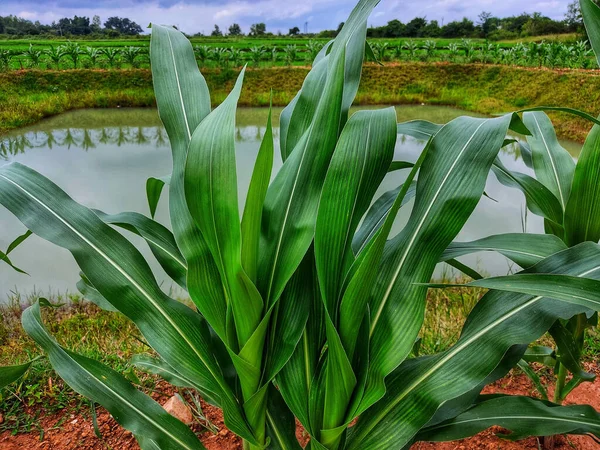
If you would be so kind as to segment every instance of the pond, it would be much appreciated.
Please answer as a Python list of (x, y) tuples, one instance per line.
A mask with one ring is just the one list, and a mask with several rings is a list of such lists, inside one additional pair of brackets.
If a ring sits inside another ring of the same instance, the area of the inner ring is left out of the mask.
[[(0, 137), (0, 165), (14, 161), (28, 165), (51, 179), (77, 201), (87, 206), (109, 213), (132, 211), (149, 214), (145, 193), (145, 182), (148, 177), (168, 175), (172, 169), (168, 138), (155, 109), (124, 109), (74, 111), (42, 121), (33, 126), (20, 129)], [(19, 274), (0, 264), (0, 303), (19, 292), (22, 296), (74, 293), (79, 271), (70, 253), (33, 235), (11, 255), (13, 263), (27, 271), (30, 275)], [(524, 221), (528, 232), (544, 232), (541, 219), (530, 214), (524, 219), (524, 198), (518, 191), (503, 187), (492, 174), (485, 189), (490, 198), (483, 198), (457, 239), (463, 241), (477, 239), (491, 234), (523, 231)], [(241, 108), (237, 114), (236, 149), (241, 209), (267, 118), (267, 109)], [(398, 121), (421, 119), (444, 123), (460, 115), (475, 115), (451, 108), (428, 106), (396, 106)], [(513, 268), (503, 256), (481, 253), (460, 259), (488, 274), (505, 274)], [(26, 231), (18, 220), (0, 206), (0, 249), (5, 250), (12, 239)], [(395, 159), (414, 161), (426, 142), (401, 136), (397, 143)], [(125, 232), (151, 263), (153, 270), (167, 292), (176, 289), (152, 257), (151, 253), (140, 237)], [(502, 150), (501, 159), (509, 169), (532, 173), (522, 162), (517, 148), (509, 147)], [(400, 171), (388, 175), (380, 189), (380, 193), (397, 187), (407, 174)], [(168, 201), (164, 195), (157, 212), (157, 220), (168, 224)], [(400, 229), (410, 210), (408, 204), (401, 212), (394, 230)], [(278, 128), (274, 131), (276, 146), (275, 171), (282, 165), (277, 146), (279, 134)], [(575, 158), (581, 145), (571, 142), (562, 142)], [(448, 266), (440, 265), (436, 273), (437, 277), (453, 275)], [(279, 109), (274, 109), (274, 127), (278, 126)], [(174, 295), (185, 294), (175, 291)]]

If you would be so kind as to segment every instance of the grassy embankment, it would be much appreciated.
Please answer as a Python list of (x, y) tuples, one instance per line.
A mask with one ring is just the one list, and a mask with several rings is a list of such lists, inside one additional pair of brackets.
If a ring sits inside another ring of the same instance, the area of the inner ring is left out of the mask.
[[(551, 105), (569, 106), (597, 116), (600, 100), (600, 77), (596, 72), (568, 70), (560, 71), (518, 68), (503, 66), (405, 63), (384, 66), (366, 65), (362, 83), (355, 104), (364, 105), (418, 103), (446, 105), (484, 114), (494, 114), (532, 106)], [(21, 71), (0, 74), (0, 133), (38, 121), (42, 118), (77, 108), (144, 106), (155, 105), (150, 72), (145, 69), (112, 71), (92, 70), (50, 71)], [(240, 102), (241, 106), (267, 106), (269, 101), (269, 92), (272, 88), (274, 105), (286, 105), (300, 87), (308, 68), (271, 68), (267, 69), (248, 69)], [(567, 139), (583, 141), (590, 126), (585, 120), (561, 113), (552, 115), (559, 136)], [(204, 70), (215, 104), (223, 100), (235, 81), (236, 71)]]

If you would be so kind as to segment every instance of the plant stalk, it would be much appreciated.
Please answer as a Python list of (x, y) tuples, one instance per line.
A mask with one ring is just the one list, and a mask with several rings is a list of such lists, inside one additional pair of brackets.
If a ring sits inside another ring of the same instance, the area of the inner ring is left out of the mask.
[(559, 372), (558, 372), (556, 385), (553, 402), (559, 405), (564, 401), (563, 395), (563, 391), (565, 386), (568, 371), (564, 365), (559, 362)]

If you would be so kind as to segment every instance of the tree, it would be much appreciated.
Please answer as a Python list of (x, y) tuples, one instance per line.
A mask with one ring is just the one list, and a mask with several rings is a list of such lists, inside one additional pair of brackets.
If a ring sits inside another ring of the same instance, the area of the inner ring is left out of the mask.
[(396, 19), (393, 19), (387, 23), (386, 27), (386, 37), (400, 37), (404, 35), (406, 27), (402, 22)]
[(424, 30), (427, 25), (427, 20), (423, 17), (416, 17), (406, 24), (406, 36), (411, 37), (423, 37)]
[(96, 15), (94, 15), (92, 19), (91, 25), (91, 29), (93, 33), (99, 33), (101, 30), (102, 29), (100, 16)]
[(252, 24), (250, 28), (250, 35), (255, 36), (264, 35), (266, 32), (266, 27), (265, 23), (255, 23), (257, 24)]
[(116, 31), (122, 34), (129, 35), (138, 35), (142, 33), (143, 29), (136, 23), (127, 18), (122, 18), (115, 16), (109, 18), (104, 24), (105, 30), (111, 30)]
[(295, 36), (299, 34), (300, 33), (300, 29), (296, 26), (294, 27), (289, 29), (288, 35), (293, 36)]
[(228, 29), (228, 34), (231, 36), (239, 36), (243, 35), (240, 25), (236, 23), (233, 23)]
[[(584, 31), (583, 20), (580, 8), (579, 0), (574, 0), (567, 6), (567, 12), (565, 15), (565, 23), (570, 31), (574, 31), (579, 32)], [(594, 0), (595, 4), (600, 4), (600, 0)]]
[(479, 14), (478, 18), (479, 20), (478, 24), (481, 28), (483, 37), (487, 37), (490, 32), (494, 31), (495, 27), (493, 27), (494, 18), (490, 12), (483, 11)]
[(211, 36), (218, 37), (223, 36), (223, 34), (220, 29), (218, 25), (216, 24), (214, 25), (214, 29), (211, 33)]

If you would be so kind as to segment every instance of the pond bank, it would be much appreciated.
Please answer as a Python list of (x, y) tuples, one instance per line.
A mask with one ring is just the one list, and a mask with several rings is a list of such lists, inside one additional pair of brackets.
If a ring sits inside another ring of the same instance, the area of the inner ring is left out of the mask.
[[(595, 72), (571, 70), (550, 70), (475, 64), (468, 65), (448, 64), (399, 63), (382, 66), (368, 65), (364, 68), (362, 84), (355, 101), (357, 105), (381, 105), (421, 103), (452, 106), (484, 114), (492, 114), (540, 105), (572, 107), (596, 115), (600, 100), (600, 78)], [(81, 70), (47, 71), (34, 70), (0, 73), (0, 133), (36, 122), (45, 117), (80, 108), (151, 106), (155, 105), (150, 71), (146, 69), (126, 70)], [(280, 106), (287, 104), (299, 89), (309, 69), (280, 67), (265, 69), (248, 69), (239, 106), (268, 106), (271, 88), (273, 90), (273, 104)], [(552, 113), (558, 135), (566, 139), (582, 141), (591, 127), (585, 120), (561, 113)], [(212, 101), (216, 104), (223, 100), (233, 85), (237, 71), (203, 70), (213, 96)]]

